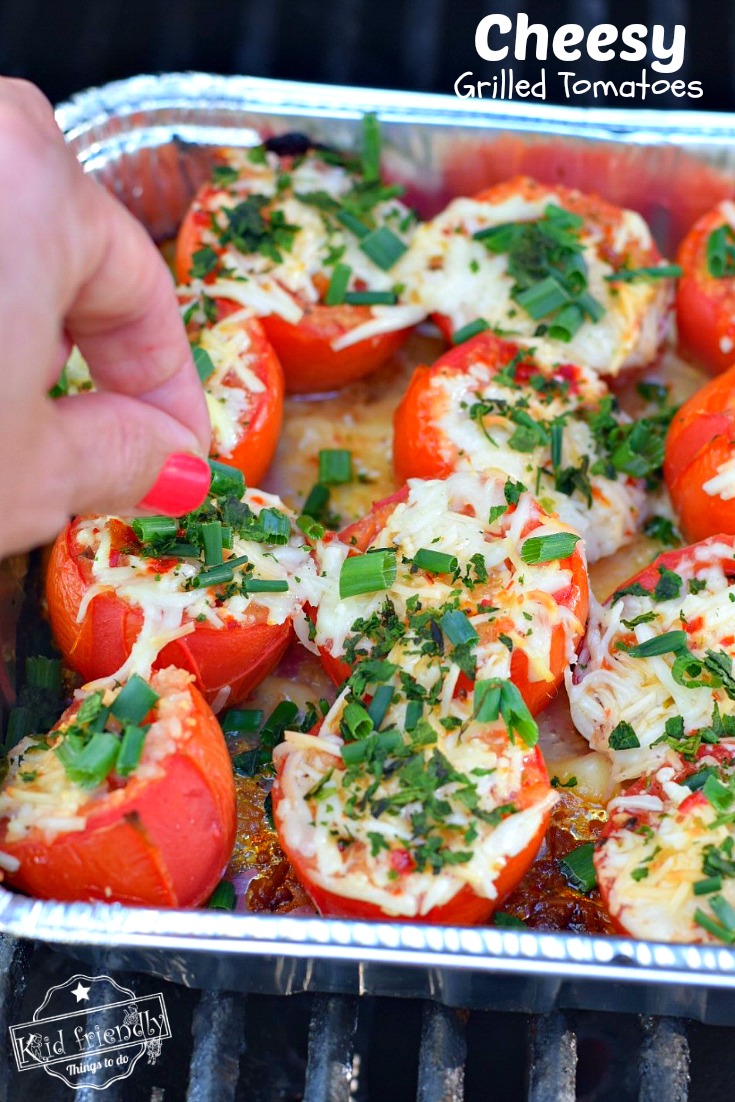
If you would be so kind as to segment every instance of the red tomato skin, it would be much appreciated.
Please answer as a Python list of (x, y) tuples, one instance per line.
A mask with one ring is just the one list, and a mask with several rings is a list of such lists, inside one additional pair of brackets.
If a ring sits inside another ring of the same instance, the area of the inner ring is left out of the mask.
[(265, 385), (265, 390), (259, 394), (243, 428), (240, 440), (229, 456), (211, 453), (218, 461), (240, 469), (248, 486), (260, 486), (271, 464), (277, 448), (283, 421), (284, 373), (275, 351), (266, 336), (262, 325), (255, 317), (242, 322), (249, 336), (252, 359), (251, 369)]
[[(282, 366), (288, 393), (319, 393), (338, 389), (371, 373), (392, 356), (406, 340), (413, 327), (371, 337), (337, 351), (332, 348), (332, 342), (373, 317), (369, 307), (348, 305), (328, 306), (321, 303), (313, 304), (297, 300), (304, 311), (302, 319), (295, 325), (275, 314), (259, 318), (264, 330)], [(206, 184), (199, 191), (184, 218), (177, 237), (175, 267), (177, 279), (182, 285), (189, 281), (193, 253), (201, 246), (201, 232), (209, 227), (209, 216), (200, 206), (206, 203), (212, 185)]]
[[(87, 682), (109, 676), (119, 669), (129, 655), (143, 622), (142, 612), (126, 603), (112, 591), (100, 593), (92, 599), (81, 623), (76, 622), (79, 608), (90, 583), (87, 563), (80, 554), (74, 538), (74, 523), (62, 530), (52, 549), (47, 578), (47, 596), (49, 617), (54, 636), (65, 659)], [(243, 699), (275, 668), (292, 638), (292, 624), (268, 625), (260, 611), (258, 617), (245, 622), (232, 622), (219, 629), (205, 623), (197, 623), (192, 633), (168, 644), (157, 657), (154, 668), (159, 670), (173, 664), (193, 674), (198, 688), (210, 705), (231, 706)], [(216, 699), (228, 687), (230, 691), (225, 701)]]
[[(735, 536), (730, 534), (719, 534), (700, 541), (696, 544), (668, 551), (659, 555), (647, 566), (618, 587), (618, 590), (637, 582), (652, 592), (659, 579), (659, 567), (665, 567), (675, 573), (686, 558), (691, 557), (692, 551), (707, 547), (715, 547), (719, 542), (731, 547), (735, 553)], [(712, 564), (719, 563), (723, 568), (727, 576), (735, 576), (735, 562), (732, 556), (724, 557), (718, 554), (712, 556)], [(702, 568), (708, 564), (706, 560), (701, 559)]]
[(691, 228), (679, 247), (677, 260), (684, 272), (678, 284), (676, 302), (677, 328), (681, 350), (711, 373), (718, 374), (725, 371), (735, 363), (735, 277), (716, 278), (709, 274), (707, 263), (707, 241), (712, 232), (728, 222), (719, 205), (701, 217)]
[(688, 400), (673, 418), (666, 437), (664, 468), (664, 476), (684, 533), (689, 540), (694, 542), (719, 532), (735, 534), (735, 499), (727, 500), (704, 492), (703, 485), (716, 475), (719, 467), (735, 455), (735, 366), (708, 383)]
[[(374, 903), (342, 896), (323, 887), (313, 881), (313, 863), (298, 851), (284, 844), (283, 831), (278, 829), (280, 843), (300, 882), (309, 895), (320, 914), (327, 917), (355, 919), (403, 921), (424, 924), (462, 926), (484, 924), (512, 892), (530, 867), (541, 845), (547, 829), (551, 812), (550, 808), (538, 831), (523, 850), (505, 864), (496, 881), (497, 897), (491, 900), (479, 895), (468, 885), (463, 885), (454, 897), (445, 904), (433, 908), (424, 915), (407, 917), (384, 911)], [(523, 772), (522, 798), (515, 801), (518, 808), (528, 806), (540, 791), (547, 791), (549, 787), (548, 777), (542, 755), (537, 747), (530, 755)], [(274, 820), (280, 828), (279, 810), (283, 796), (280, 781), (283, 769), (282, 763), (278, 769), (272, 792)]]
[[(5, 823), (0, 824), (0, 847), (21, 862), (18, 871), (5, 877), (12, 886), (37, 897), (63, 901), (96, 900), (142, 906), (195, 907), (205, 901), (216, 887), (231, 853), (236, 833), (236, 804), (231, 762), (219, 725), (200, 693), (190, 685), (191, 709), (186, 725), (187, 737), (166, 760), (163, 776), (146, 781), (133, 777), (124, 788), (113, 790), (87, 818), (85, 830), (59, 834), (49, 843), (37, 829), (18, 841), (7, 840)], [(73, 706), (62, 719), (71, 717), (77, 706)]]
[(370, 337), (335, 352), (330, 342), (371, 319), (370, 308), (350, 305), (333, 307), (318, 304), (307, 308), (302, 320), (296, 326), (275, 314), (261, 318), (264, 329), (282, 362), (288, 393), (315, 393), (336, 390), (360, 379), (374, 371), (394, 355), (403, 344), (412, 330), (403, 329)]
[[(531, 681), (528, 677), (528, 658), (522, 651), (513, 651), (510, 668), (511, 679), (518, 688), (532, 714), (536, 715), (548, 704), (558, 690), (566, 663), (566, 645), (563, 627), (559, 625), (552, 634), (550, 667), (558, 672), (553, 681)], [(396, 506), (408, 498), (409, 488), (405, 486), (375, 504), (367, 515), (346, 528), (335, 537), (348, 544), (360, 553), (366, 551), (384, 527)], [(586, 623), (589, 601), (589, 586), (584, 559), (580, 551), (576, 549), (567, 561), (572, 572), (572, 582), (563, 596), (564, 603), (568, 605), (582, 623)], [(342, 659), (331, 654), (327, 647), (319, 647), (320, 655), (325, 671), (338, 687), (352, 673), (352, 667)], [(471, 691), (472, 682), (461, 674), (457, 688)]]

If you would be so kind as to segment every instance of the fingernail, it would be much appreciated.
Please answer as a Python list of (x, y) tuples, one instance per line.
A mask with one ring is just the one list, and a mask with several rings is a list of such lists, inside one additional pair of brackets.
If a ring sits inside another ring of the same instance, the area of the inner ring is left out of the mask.
[(168, 457), (149, 493), (141, 501), (137, 507), (166, 515), (179, 516), (196, 509), (204, 500), (209, 489), (211, 478), (211, 473), (208, 463), (200, 457), (185, 453), (177, 453)]

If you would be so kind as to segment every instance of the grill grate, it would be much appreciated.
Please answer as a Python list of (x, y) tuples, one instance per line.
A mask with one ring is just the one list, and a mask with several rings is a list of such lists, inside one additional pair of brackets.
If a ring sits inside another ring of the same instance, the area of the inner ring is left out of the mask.
[[(73, 1096), (75, 1102), (269, 1102), (477, 1102), (497, 1097), (505, 1102), (705, 1102), (731, 1102), (731, 1071), (722, 1052), (733, 1031), (667, 1018), (643, 1018), (599, 1012), (554, 1012), (544, 1015), (457, 1010), (433, 1002), (330, 994), (278, 996), (209, 990), (201, 992), (150, 976), (115, 973), (116, 981), (142, 995), (162, 991), (173, 1032), (154, 1068), (140, 1061), (131, 1075), (99, 1092), (92, 1077)], [(89, 968), (66, 954), (0, 936), (0, 1026), (6, 1033), (6, 1059), (0, 1063), (0, 1102), (66, 1102), (72, 1095), (67, 1087), (38, 1070), (17, 1074), (12, 1062), (6, 1026), (28, 1020), (50, 986)], [(690, 1041), (696, 1056), (690, 1091)]]

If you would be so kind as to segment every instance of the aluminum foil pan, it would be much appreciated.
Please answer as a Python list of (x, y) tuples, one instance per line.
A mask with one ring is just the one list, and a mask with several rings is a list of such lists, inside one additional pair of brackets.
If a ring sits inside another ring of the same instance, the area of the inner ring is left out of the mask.
[[(611, 200), (639, 207), (653, 223), (663, 249), (671, 249), (691, 219), (735, 190), (735, 117), (671, 112), (572, 109), (244, 78), (225, 78), (193, 73), (138, 77), (85, 92), (58, 108), (57, 119), (83, 165), (115, 192), (159, 240), (172, 234), (216, 147), (257, 144), (262, 134), (295, 129), (339, 145), (354, 144), (363, 112), (376, 110), (383, 121), (389, 172), (407, 183), (413, 199), (428, 213), (451, 197), (520, 170), (600, 189)], [(145, 970), (191, 985), (285, 994), (313, 990), (434, 998), (451, 1005), (544, 1012), (558, 1006), (689, 1016), (714, 1024), (735, 1024), (735, 952), (727, 948), (662, 945), (612, 938), (487, 928), (469, 929), (201, 911), (179, 912), (32, 900), (0, 889), (0, 933), (65, 945), (99, 967)]]

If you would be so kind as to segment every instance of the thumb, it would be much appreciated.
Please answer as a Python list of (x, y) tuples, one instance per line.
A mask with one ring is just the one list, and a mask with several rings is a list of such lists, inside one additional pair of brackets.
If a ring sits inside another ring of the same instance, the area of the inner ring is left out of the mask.
[(195, 509), (204, 501), (210, 482), (210, 468), (201, 454), (201, 445), (195, 433), (180, 421), (158, 407), (128, 396), (106, 392), (98, 392), (65, 398), (53, 403), (58, 432), (65, 439), (68, 456), (65, 462), (67, 473), (66, 509), (70, 514), (103, 512), (127, 515), (141, 511), (158, 512), (176, 516)]

